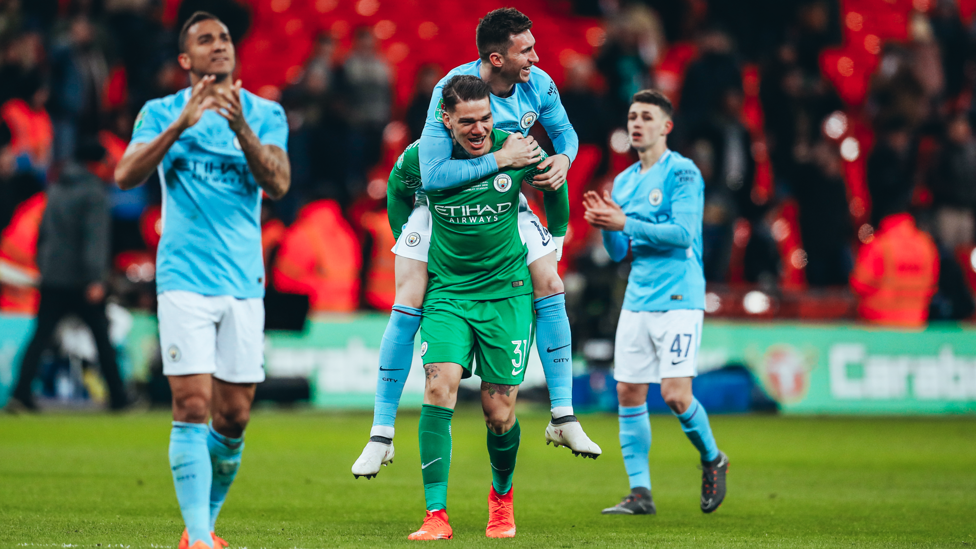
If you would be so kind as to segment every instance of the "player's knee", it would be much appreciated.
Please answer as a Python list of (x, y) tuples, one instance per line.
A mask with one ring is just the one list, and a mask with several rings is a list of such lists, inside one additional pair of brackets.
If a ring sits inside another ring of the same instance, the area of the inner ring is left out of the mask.
[(562, 293), (565, 291), (564, 284), (555, 269), (551, 271), (547, 270), (544, 275), (533, 278), (533, 287), (536, 298)]
[(636, 406), (640, 405), (646, 400), (642, 390), (636, 385), (622, 382), (618, 382), (616, 386), (617, 394), (619, 403), (624, 406)]
[(495, 434), (500, 435), (505, 433), (513, 427), (515, 419), (514, 408), (499, 408), (490, 410), (484, 410), (485, 421), (488, 428)]
[(422, 307), (426, 289), (426, 281), (425, 277), (413, 277), (409, 276), (402, 280), (398, 277), (396, 285), (396, 293), (395, 300), (396, 304), (411, 307), (418, 308)]
[(662, 398), (670, 409), (676, 413), (680, 414), (685, 412), (691, 404), (692, 399), (692, 395), (686, 391), (678, 389), (666, 389), (662, 387)]
[(173, 402), (173, 415), (175, 420), (190, 423), (205, 423), (207, 420), (210, 402), (203, 394), (187, 394), (185, 395), (174, 395)]
[(219, 410), (215, 411), (212, 419), (215, 430), (224, 435), (233, 438), (241, 437), (250, 419), (250, 411), (248, 407), (223, 410)]
[(433, 405), (447, 407), (453, 407), (452, 400), (454, 394), (454, 390), (446, 384), (428, 384), (425, 391), (426, 401)]

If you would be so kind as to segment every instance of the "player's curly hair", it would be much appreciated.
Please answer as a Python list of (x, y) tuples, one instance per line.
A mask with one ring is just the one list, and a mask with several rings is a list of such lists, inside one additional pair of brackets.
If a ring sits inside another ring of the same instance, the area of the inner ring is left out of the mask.
[(513, 43), (511, 37), (531, 29), (532, 21), (520, 11), (514, 8), (500, 8), (490, 12), (481, 19), (476, 29), (476, 42), (480, 58), (484, 61), (488, 59), (491, 53), (497, 53), (505, 55)]
[(180, 53), (186, 53), (186, 43), (189, 31), (192, 26), (202, 21), (210, 20), (214, 20), (222, 24), (224, 23), (214, 14), (204, 11), (196, 11), (188, 18), (181, 28), (178, 39), (178, 44)]
[(488, 84), (483, 81), (480, 77), (472, 75), (456, 75), (449, 80), (443, 87), (442, 92), (443, 108), (452, 112), (460, 102), (475, 101), (490, 97), (491, 90)]
[(667, 96), (659, 90), (653, 89), (645, 89), (634, 94), (632, 98), (632, 103), (640, 102), (658, 106), (669, 118), (673, 117), (673, 104)]

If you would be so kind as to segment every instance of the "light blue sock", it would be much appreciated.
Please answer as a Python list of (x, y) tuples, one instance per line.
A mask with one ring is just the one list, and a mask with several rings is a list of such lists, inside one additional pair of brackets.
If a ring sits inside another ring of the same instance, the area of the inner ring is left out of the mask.
[(706, 410), (694, 397), (691, 404), (684, 414), (675, 414), (678, 418), (687, 437), (699, 451), (702, 461), (710, 462), (717, 458), (719, 453), (709, 422)]
[(536, 315), (537, 347), (542, 363), (554, 417), (560, 417), (573, 414), (572, 404), (572, 356), (570, 323), (566, 312), (565, 294), (559, 293), (534, 300)]
[(628, 474), (631, 488), (643, 487), (650, 490), (651, 486), (649, 471), (649, 462), (648, 455), (651, 445), (651, 430), (646, 403), (643, 405), (631, 407), (619, 406), (619, 437), (624, 460), (625, 468)]
[(210, 494), (210, 519), (209, 523), (211, 532), (215, 531), (215, 525), (216, 521), (229, 489), (235, 478), (241, 462), (241, 458), (244, 446), (243, 437), (237, 438), (226, 437), (216, 432), (211, 424), (208, 430), (207, 444), (209, 451), (212, 467), (212, 484)]
[(379, 434), (393, 439), (393, 429), (399, 403), (413, 359), (414, 341), (421, 322), (422, 309), (414, 308), (401, 305), (394, 305), (389, 322), (384, 333), (380, 346), (379, 368), (374, 407), (373, 434)]
[(181, 512), (189, 537), (189, 542), (191, 546), (197, 541), (203, 541), (208, 547), (212, 547), (213, 542), (211, 537), (209, 499), (212, 481), (212, 467), (207, 443), (208, 427), (204, 424), (179, 422), (173, 421), (169, 449), (169, 458), (177, 496)]

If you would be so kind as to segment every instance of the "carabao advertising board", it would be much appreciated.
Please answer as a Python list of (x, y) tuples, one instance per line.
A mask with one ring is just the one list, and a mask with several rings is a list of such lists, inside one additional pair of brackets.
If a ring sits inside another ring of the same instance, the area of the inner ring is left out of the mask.
[[(699, 358), (701, 372), (732, 364), (746, 365), (764, 390), (779, 403), (784, 413), (811, 414), (911, 414), (976, 413), (976, 329), (967, 326), (937, 325), (922, 331), (895, 331), (874, 329), (855, 325), (786, 323), (743, 323), (706, 319)], [(313, 386), (313, 405), (326, 408), (370, 408), (378, 372), (379, 346), (387, 319), (386, 315), (354, 315), (312, 320), (304, 333), (268, 333), (266, 340), (266, 369), (269, 376), (308, 378)], [(153, 356), (159, 351), (154, 317), (136, 313), (124, 345), (127, 362), (123, 368), (134, 379), (147, 379)], [(32, 322), (24, 317), (0, 317), (0, 406), (6, 400), (18, 359), (29, 336)], [(402, 404), (415, 408), (421, 403), (424, 380), (418, 344)], [(526, 375), (526, 386), (544, 385), (541, 365), (534, 348)], [(465, 385), (477, 390), (477, 378), (466, 380)]]

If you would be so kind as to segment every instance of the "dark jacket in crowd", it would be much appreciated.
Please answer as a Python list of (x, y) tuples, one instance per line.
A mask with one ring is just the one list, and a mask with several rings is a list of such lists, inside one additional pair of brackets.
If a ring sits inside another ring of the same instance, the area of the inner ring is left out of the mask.
[(931, 180), (931, 188), (936, 206), (949, 206), (957, 208), (971, 208), (976, 206), (976, 149), (976, 142), (972, 141), (961, 144), (950, 143), (946, 145), (940, 160), (937, 176)]
[(107, 278), (109, 263), (110, 227), (110, 205), (105, 184), (98, 178), (78, 164), (69, 164), (64, 168), (58, 181), (49, 187), (47, 205), (42, 219), (39, 236), (37, 261), (42, 285), (62, 288), (83, 287), (93, 282), (103, 281)]
[[(873, 225), (877, 227), (883, 217), (903, 211), (910, 205), (914, 183), (913, 179), (914, 163), (908, 151), (900, 151), (882, 141), (878, 142), (867, 161), (867, 178), (868, 188), (872, 203), (871, 221)], [(912, 146), (907, 150), (915, 150)]]

